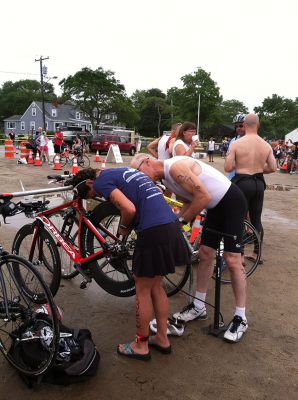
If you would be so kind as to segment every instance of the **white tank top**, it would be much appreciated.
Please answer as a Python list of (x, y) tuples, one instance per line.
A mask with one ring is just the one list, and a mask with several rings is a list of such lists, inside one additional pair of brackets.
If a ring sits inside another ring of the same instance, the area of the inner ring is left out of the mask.
[[(231, 185), (231, 181), (219, 171), (212, 167), (199, 160), (193, 160), (199, 164), (202, 170), (198, 176), (204, 185), (211, 197), (210, 202), (206, 208), (211, 209), (215, 207), (221, 200), (227, 192)], [(184, 190), (181, 186), (174, 181), (169, 172), (171, 167), (175, 162), (180, 161), (186, 159), (190, 159), (186, 156), (176, 156), (176, 157), (164, 161), (164, 173), (165, 177), (163, 181), (166, 187), (179, 196), (190, 201), (192, 200), (192, 195), (188, 192)]]
[(158, 159), (160, 160), (164, 160), (169, 159), (170, 155), (169, 154), (169, 149), (166, 149), (166, 144), (169, 138), (169, 136), (165, 135), (163, 135), (160, 139), (158, 143), (157, 154), (158, 152)]
[[(189, 151), (190, 146), (187, 145), (183, 140), (179, 139), (174, 142), (172, 153), (173, 158), (174, 157), (178, 156), (176, 154), (175, 147), (178, 145), (183, 145), (183, 146), (187, 152), (188, 149)], [(195, 154), (194, 151), (190, 157), (195, 158)]]

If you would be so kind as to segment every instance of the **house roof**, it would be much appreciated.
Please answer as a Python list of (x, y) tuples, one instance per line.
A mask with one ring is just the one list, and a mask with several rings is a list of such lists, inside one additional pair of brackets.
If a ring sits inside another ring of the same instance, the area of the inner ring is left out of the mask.
[(4, 119), (4, 121), (17, 121), (21, 120), (22, 116), (23, 115), (14, 115), (10, 117)]
[[(90, 120), (88, 119), (78, 119), (76, 118), (76, 114), (79, 110), (76, 109), (74, 105), (68, 104), (58, 104), (56, 105), (49, 102), (45, 102), (45, 112), (46, 118), (51, 120), (54, 121), (60, 121), (81, 122), (90, 122)], [(56, 117), (52, 116), (52, 108), (56, 108), (58, 112)], [(41, 110), (42, 108), (42, 102), (40, 101), (36, 101), (35, 103)]]

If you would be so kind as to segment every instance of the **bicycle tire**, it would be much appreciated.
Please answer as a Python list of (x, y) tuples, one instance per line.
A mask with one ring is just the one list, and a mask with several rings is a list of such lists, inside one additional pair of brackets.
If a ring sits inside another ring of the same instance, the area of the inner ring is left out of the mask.
[[(122, 285), (118, 281), (112, 280), (106, 275), (113, 273), (109, 269), (106, 273), (102, 268), (98, 267), (94, 269), (92, 268), (94, 278), (99, 285), (109, 293), (117, 296), (122, 297), (124, 292), (129, 296), (132, 292), (132, 287), (134, 287), (134, 281), (130, 281)], [(120, 219), (120, 212), (111, 202), (105, 202), (95, 207), (90, 218), (91, 222), (96, 226), (96, 221), (104, 224), (109, 230), (112, 224), (114, 229), (113, 234), (117, 232)], [(187, 265), (176, 267), (175, 272), (164, 277), (163, 286), (168, 297), (172, 296), (179, 292), (183, 288), (187, 281), (190, 274), (191, 265), (187, 263)], [(134, 245), (136, 238), (136, 234), (133, 230), (128, 240), (130, 240), (131, 258), (134, 249)], [(92, 241), (93, 234), (89, 233), (90, 237), (87, 233), (87, 242), (89, 245)], [(86, 250), (88, 254), (94, 252), (94, 249), (90, 248)]]
[[(83, 154), (84, 155), (79, 155), (75, 158), (77, 158), (78, 167), (79, 166), (83, 168), (88, 168), (90, 165), (90, 160), (88, 156), (87, 158), (87, 156)], [(72, 162), (73, 164), (73, 159)]]
[(49, 286), (53, 296), (55, 296), (60, 286), (61, 274), (61, 263), (59, 253), (55, 242), (50, 235), (45, 229), (41, 229), (38, 233), (37, 238), (37, 243), (42, 246), (41, 253), (41, 257), (39, 257), (39, 252), (37, 247), (34, 250), (32, 259), (29, 258), (35, 223), (25, 225), (17, 232), (13, 242), (12, 250), (13, 254), (19, 255), (29, 260), (38, 270), (46, 284)]
[[(43, 374), (50, 368), (56, 357), (59, 340), (59, 327), (56, 309), (51, 292), (34, 266), (26, 260), (16, 255), (3, 255), (0, 262), (0, 350), (9, 363), (22, 373), (26, 375), (35, 376)], [(16, 347), (24, 340), (37, 340), (42, 341), (40, 337), (45, 325), (50, 326), (52, 333), (52, 341), (48, 343), (47, 350), (43, 354), (48, 355), (46, 359), (40, 361), (38, 365), (32, 366), (26, 365)], [(43, 315), (38, 312), (39, 302), (35, 300), (40, 298), (40, 292), (43, 292), (43, 299), (50, 311), (44, 321)], [(26, 277), (27, 283), (25, 288), (31, 287), (29, 291), (25, 290), (23, 285), (20, 286), (18, 280), (15, 275), (15, 271)], [(28, 339), (25, 333), (29, 331), (35, 338)], [(23, 327), (23, 332), (19, 329)], [(36, 295), (32, 296), (33, 291)]]
[[(77, 244), (78, 236), (78, 221), (75, 215), (70, 214), (69, 209), (67, 210), (63, 210), (49, 216), (49, 218), (53, 224), (54, 224), (61, 235), (67, 242), (71, 243), (73, 247), (78, 248), (78, 242)], [(67, 280), (73, 279), (75, 277), (79, 274), (79, 271), (74, 268), (74, 263), (68, 254), (64, 250), (58, 242), (57, 247), (59, 254), (61, 265), (61, 278)]]
[[(132, 232), (127, 239), (131, 245), (131, 255), (124, 259), (119, 259), (116, 257), (105, 257), (89, 264), (90, 274), (97, 284), (109, 294), (119, 297), (129, 297), (135, 295), (135, 286), (133, 278), (125, 273), (125, 267), (131, 272), (131, 265), (134, 237), (133, 239), (134, 232)], [(107, 227), (115, 235), (117, 231), (120, 218), (120, 212), (111, 202), (103, 202), (94, 208), (89, 218), (89, 219), (97, 229), (100, 222)], [(83, 257), (85, 257), (98, 251), (103, 248), (99, 242), (98, 242), (93, 233), (86, 225), (83, 225), (81, 233), (81, 246)], [(108, 241), (112, 243), (112, 239), (105, 236)], [(100, 232), (103, 236), (104, 232)]]
[[(259, 261), (261, 257), (261, 241), (259, 233), (256, 230), (251, 223), (245, 220), (244, 223), (244, 232), (242, 241), (241, 245), (243, 250), (244, 262), (245, 265), (243, 265), (246, 274), (246, 278), (252, 275), (258, 266), (259, 265)], [(231, 280), (229, 272), (224, 260), (223, 261), (222, 265), (221, 278), (221, 282), (225, 284), (230, 284)], [(246, 258), (254, 252), (258, 255), (257, 256), (254, 261)], [(223, 250), (223, 243), (222, 245), (221, 254), (222, 256)], [(213, 274), (213, 279), (215, 279), (215, 274)]]

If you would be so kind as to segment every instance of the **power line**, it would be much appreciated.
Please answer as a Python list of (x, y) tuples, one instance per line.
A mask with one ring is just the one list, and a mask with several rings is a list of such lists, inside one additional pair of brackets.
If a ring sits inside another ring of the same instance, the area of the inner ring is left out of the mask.
[(0, 73), (12, 74), (23, 75), (32, 75), (36, 76), (40, 74), (28, 73), (21, 72), (7, 71), (0, 71)]

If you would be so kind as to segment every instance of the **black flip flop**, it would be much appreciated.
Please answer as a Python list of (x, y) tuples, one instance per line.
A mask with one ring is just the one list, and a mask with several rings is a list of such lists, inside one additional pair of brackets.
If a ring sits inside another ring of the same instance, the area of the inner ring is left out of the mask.
[(130, 358), (139, 360), (148, 361), (151, 359), (151, 353), (149, 352), (146, 354), (140, 354), (135, 352), (132, 348), (129, 342), (125, 344), (123, 344), (124, 348), (124, 351), (120, 351), (119, 346), (118, 344), (117, 349), (117, 353), (120, 355)]
[(171, 345), (167, 347), (164, 347), (159, 345), (152, 340), (153, 337), (151, 335), (149, 338), (148, 345), (163, 354), (170, 354), (172, 350), (171, 347)]

